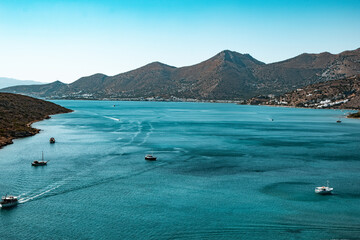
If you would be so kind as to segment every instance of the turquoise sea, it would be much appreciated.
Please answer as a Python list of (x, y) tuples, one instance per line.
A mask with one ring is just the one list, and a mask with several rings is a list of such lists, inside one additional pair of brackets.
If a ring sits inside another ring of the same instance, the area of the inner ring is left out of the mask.
[[(76, 111), (69, 114), (56, 115), (51, 118), (32, 125), (43, 130), (38, 135), (18, 140), (0, 150), (0, 195), (13, 194), (19, 196), (21, 204), (14, 208), (0, 210), (0, 239), (268, 239), (360, 239), (360, 120), (344, 118), (345, 112), (337, 110), (300, 109), (206, 103), (138, 102), (84, 101), (54, 101)], [(314, 193), (314, 188), (325, 184), (328, 179), (335, 192), (330, 196), (321, 196)], [(49, 162), (46, 167), (31, 167), (31, 161), (41, 158), (41, 151)], [(153, 152), (159, 159), (155, 162), (146, 162), (143, 155)], [(49, 145), (49, 137), (55, 137), (57, 144)], [(336, 123), (340, 116), (342, 123)]]

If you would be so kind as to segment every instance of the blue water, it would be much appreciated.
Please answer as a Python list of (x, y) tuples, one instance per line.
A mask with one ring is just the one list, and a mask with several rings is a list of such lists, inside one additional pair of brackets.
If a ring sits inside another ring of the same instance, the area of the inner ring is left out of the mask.
[[(55, 101), (60, 105), (73, 109), (73, 113), (54, 116), (50, 119), (32, 125), (43, 130), (36, 136), (15, 140), (14, 144), (0, 150), (0, 194), (13, 194), (19, 196), (21, 204), (12, 209), (0, 211), (0, 239), (267, 239), (360, 239), (360, 120), (343, 118), (344, 112), (337, 110), (322, 110), (281, 108), (228, 104), (84, 101)], [(325, 185), (327, 179), (335, 190), (332, 196), (322, 196), (314, 194), (314, 187)], [(41, 158), (42, 150), (49, 163), (46, 167), (30, 167), (32, 161)], [(145, 162), (144, 155), (153, 152), (159, 159), (155, 162)], [(57, 143), (51, 146), (48, 141), (50, 137), (56, 137)], [(335, 123), (342, 116), (342, 124)]]

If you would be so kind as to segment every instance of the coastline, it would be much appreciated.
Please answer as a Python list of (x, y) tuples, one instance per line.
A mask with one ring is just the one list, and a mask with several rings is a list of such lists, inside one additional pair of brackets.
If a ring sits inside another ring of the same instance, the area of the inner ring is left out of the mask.
[(242, 104), (246, 101), (244, 100), (210, 100), (190, 99), (156, 99), (136, 98), (112, 98), (114, 99), (108, 98), (44, 98), (44, 100), (49, 100), (53, 101), (60, 100), (64, 100), (85, 101), (117, 101), (130, 102), (132, 101), (137, 102), (141, 101), (146, 102), (188, 102), (207, 103), (231, 103), (243, 105), (247, 105), (246, 104)]
[[(340, 110), (344, 110), (359, 111), (359, 109), (335, 108), (323, 108), (301, 107), (292, 106), (276, 105), (265, 105), (259, 104), (261, 105), (241, 104), (242, 101), (230, 100), (201, 100), (193, 99), (171, 100), (158, 100), (130, 99), (50, 99), (53, 100), (66, 100), (97, 101), (141, 101), (148, 102), (146, 101), (159, 102), (184, 102), (207, 103), (230, 103), (239, 105), (258, 106), (278, 107), (287, 108), (313, 109), (324, 109), (331, 110), (329, 109)], [(42, 117), (43, 118), (32, 120), (24, 125), (30, 130), (26, 131), (15, 132), (15, 136), (7, 136), (9, 137), (0, 136), (0, 149), (8, 145), (13, 144), (13, 140), (28, 137), (33, 136), (39, 133), (42, 130), (31, 127), (32, 124), (38, 122), (52, 118), (49, 114)], [(360, 112), (350, 113), (350, 114), (346, 115), (346, 118), (355, 119), (360, 119)], [(62, 114), (73, 112), (73, 110), (68, 109), (68, 111), (53, 114), (50, 115)], [(356, 115), (354, 117), (350, 115)]]
[[(181, 102), (202, 103), (227, 103), (239, 105), (258, 106), (280, 107), (287, 108), (311, 109), (326, 109), (343, 110), (360, 111), (360, 109), (348, 108), (324, 108), (304, 107), (300, 107), (284, 105), (275, 105), (261, 104), (257, 105), (253, 104), (249, 104), (243, 103), (246, 101), (244, 100), (211, 100), (189, 99), (160, 99), (162, 100), (154, 99), (150, 100), (137, 98), (114, 99), (104, 98), (95, 99), (83, 98), (74, 98), (70, 99), (70, 98), (66, 99), (62, 98), (46, 98), (46, 100), (63, 100), (84, 101), (110, 101), (129, 102), (133, 101), (136, 102), (140, 101), (149, 102)], [(358, 118), (356, 117), (348, 117), (351, 118)]]
[[(40, 129), (39, 129), (31, 127), (32, 124), (38, 122), (48, 119), (52, 118), (51, 117), (50, 115), (46, 115), (40, 119), (37, 119), (30, 122), (26, 124), (26, 127), (30, 128), (30, 131), (24, 131), (18, 132), (17, 131), (16, 136), (2, 137), (0, 137), (0, 149), (8, 145), (13, 144), (13, 140), (27, 137), (33, 136), (37, 134), (42, 130)], [(51, 115), (63, 114), (73, 112), (73, 110), (68, 111), (70, 112), (56, 113)]]
[(354, 113), (347, 115), (347, 118), (354, 119), (360, 119), (360, 111), (356, 112), (358, 113)]
[(0, 148), (13, 143), (13, 139), (21, 138), (35, 135), (41, 131), (30, 126), (35, 122), (40, 121), (45, 119), (49, 119), (51, 115), (73, 112), (73, 110), (63, 107), (54, 103), (18, 94), (4, 93), (0, 93)]
[[(305, 107), (288, 106), (281, 105), (277, 105), (263, 104), (256, 105), (248, 104), (238, 104), (240, 105), (257, 106), (263, 106), (274, 107), (291, 108), (309, 109), (324, 110), (332, 110), (330, 109), (337, 110), (343, 110), (356, 111), (360, 111), (359, 109), (353, 108), (321, 108)], [(360, 117), (348, 117), (351, 118), (360, 118)], [(355, 114), (357, 113), (353, 113), (351, 114)]]
[[(360, 111), (359, 109), (347, 108), (324, 108), (304, 107), (300, 107), (284, 105), (275, 105), (261, 104), (257, 105), (251, 104), (244, 104), (245, 100), (210, 100), (188, 99), (149, 99), (134, 98), (116, 99), (111, 99), (105, 98), (97, 99), (81, 98), (69, 99), (53, 98), (45, 99), (47, 100), (63, 100), (84, 101), (111, 101), (128, 102), (132, 101), (139, 102), (137, 101), (152, 102), (181, 102), (202, 103), (227, 103), (239, 105), (258, 106), (278, 107), (287, 108), (311, 109), (315, 109), (319, 110), (324, 109), (331, 110), (329, 109), (339, 110)], [(360, 115), (359, 117), (352, 117), (348, 115), (357, 114), (355, 113), (351, 113), (345, 116), (347, 117), (345, 118), (360, 119)]]

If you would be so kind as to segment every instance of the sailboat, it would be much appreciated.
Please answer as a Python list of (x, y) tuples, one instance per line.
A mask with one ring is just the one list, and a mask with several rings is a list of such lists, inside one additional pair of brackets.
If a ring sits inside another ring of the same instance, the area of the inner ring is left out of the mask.
[(42, 159), (43, 160), (39, 161), (36, 160), (32, 162), (32, 166), (43, 166), (47, 165), (47, 162), (49, 161), (44, 161), (44, 155), (42, 151)]

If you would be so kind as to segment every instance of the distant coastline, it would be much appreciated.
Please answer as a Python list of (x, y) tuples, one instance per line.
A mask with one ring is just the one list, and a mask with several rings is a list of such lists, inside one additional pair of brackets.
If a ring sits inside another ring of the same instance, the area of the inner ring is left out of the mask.
[[(49, 100), (70, 100), (91, 101), (134, 101), (155, 102), (184, 102), (205, 103), (228, 103), (240, 105), (257, 106), (281, 107), (288, 108), (314, 109), (333, 109), (342, 110), (357, 111), (360, 109), (351, 108), (347, 108), (329, 107), (325, 108), (305, 107), (301, 107), (285, 105), (273, 105), (265, 104), (267, 105), (259, 104), (250, 104), (246, 103), (246, 100), (210, 100), (188, 99), (167, 99), (159, 98), (161, 99), (155, 98), (151, 99), (141, 98), (125, 98), (115, 99), (103, 98), (99, 99), (79, 98), (70, 98), (66, 99), (60, 98), (55, 98), (53, 99), (46, 99)], [(358, 113), (353, 113), (346, 116), (348, 118), (360, 118), (356, 116), (348, 117), (349, 115), (353, 115)]]
[(245, 103), (245, 100), (220, 100), (202, 99), (182, 98), (160, 98), (156, 97), (152, 98), (146, 98), (141, 97), (137, 98), (45, 98), (45, 100), (74, 100), (95, 101), (134, 101), (155, 102), (196, 102), (217, 103), (228, 103), (241, 104)]

